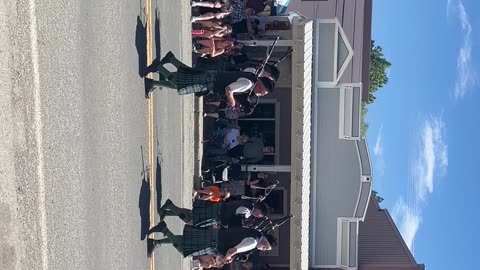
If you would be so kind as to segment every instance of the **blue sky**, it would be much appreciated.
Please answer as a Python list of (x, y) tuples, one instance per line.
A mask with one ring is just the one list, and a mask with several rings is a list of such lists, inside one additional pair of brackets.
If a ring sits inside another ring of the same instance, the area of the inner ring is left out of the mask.
[(388, 71), (390, 82), (376, 93), (377, 101), (369, 107), (367, 119), (370, 126), (367, 134), (374, 171), (374, 188), (386, 200), (380, 205), (391, 213), (407, 244), (413, 252), (417, 262), (426, 264), (427, 269), (474, 269), (480, 248), (475, 244), (480, 242), (480, 220), (478, 207), (480, 203), (480, 136), (480, 80), (480, 58), (477, 54), (480, 44), (480, 0), (428, 0), (390, 1), (374, 0), (372, 37), (383, 49), (385, 56), (393, 65)]

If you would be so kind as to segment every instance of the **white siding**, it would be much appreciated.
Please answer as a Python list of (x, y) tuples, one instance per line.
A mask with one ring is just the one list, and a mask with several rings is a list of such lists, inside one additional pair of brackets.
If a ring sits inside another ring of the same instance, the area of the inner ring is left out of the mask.
[(293, 73), (292, 88), (292, 127), (291, 134), (292, 138), (291, 155), (292, 176), (291, 187), (291, 212), (294, 216), (291, 221), (290, 233), (291, 237), (290, 248), (290, 269), (307, 270), (308, 266), (309, 238), (309, 221), (310, 193), (310, 181), (311, 117), (311, 81), (312, 55), (312, 21), (294, 22), (294, 34), (295, 50), (292, 56), (292, 69)]

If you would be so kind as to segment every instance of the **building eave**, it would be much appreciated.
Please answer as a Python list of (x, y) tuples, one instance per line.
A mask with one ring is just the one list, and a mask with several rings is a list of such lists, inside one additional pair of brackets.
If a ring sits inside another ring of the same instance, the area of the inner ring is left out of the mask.
[(362, 77), (361, 75), (363, 88), (362, 95), (362, 100), (365, 101), (369, 99), (369, 88), (370, 60), (371, 46), (372, 18), (373, 0), (365, 0), (364, 9), (364, 18), (363, 33), (363, 37), (362, 68)]

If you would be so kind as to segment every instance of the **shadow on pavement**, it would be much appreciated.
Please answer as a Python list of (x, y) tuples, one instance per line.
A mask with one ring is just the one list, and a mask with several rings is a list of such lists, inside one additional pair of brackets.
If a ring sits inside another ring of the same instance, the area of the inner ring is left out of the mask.
[(161, 206), (162, 196), (162, 171), (161, 164), (159, 156), (157, 156), (156, 171), (156, 177), (155, 175), (156, 181), (156, 186), (155, 184), (156, 191), (156, 195), (157, 199), (156, 204), (157, 211), (159, 210)]
[(160, 28), (160, 24), (159, 11), (157, 8), (155, 11), (156, 14), (155, 19), (155, 34), (154, 32), (155, 38), (155, 53), (156, 57), (160, 59), (161, 57), (161, 43)]
[(150, 204), (150, 192), (148, 180), (147, 176), (148, 170), (145, 169), (146, 167), (144, 162), (143, 147), (141, 147), (142, 165), (142, 180), (141, 178), (142, 184), (140, 189), (139, 198), (139, 209), (141, 221), (141, 228), (140, 239), (143, 240), (145, 239), (148, 233), (150, 226), (150, 219), (149, 212)]
[(137, 16), (136, 32), (135, 37), (135, 46), (137, 50), (138, 56), (138, 67), (139, 77), (143, 77), (145, 70), (147, 66), (147, 49), (146, 47), (147, 43), (146, 30), (144, 25), (140, 17), (141, 16)]

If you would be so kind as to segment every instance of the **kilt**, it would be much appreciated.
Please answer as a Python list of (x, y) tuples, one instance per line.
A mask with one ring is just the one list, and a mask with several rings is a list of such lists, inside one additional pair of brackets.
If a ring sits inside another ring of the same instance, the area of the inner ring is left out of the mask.
[(213, 230), (211, 229), (194, 227), (186, 225), (183, 230), (183, 238), (182, 242), (183, 250), (183, 254), (185, 257), (190, 256), (200, 256), (205, 255), (211, 253), (215, 251), (218, 245), (218, 230)]
[(194, 202), (192, 210), (192, 222), (193, 226), (200, 227), (208, 227), (221, 224), (221, 209), (222, 203), (215, 203), (204, 201), (198, 200)]
[(206, 94), (210, 92), (213, 88), (215, 80), (215, 72), (211, 72), (190, 68), (182, 66), (178, 68), (176, 75), (177, 91), (179, 95), (184, 95), (188, 94), (204, 92)]

